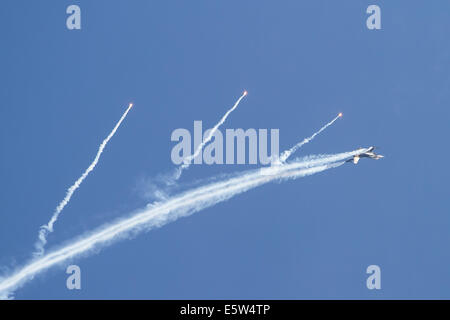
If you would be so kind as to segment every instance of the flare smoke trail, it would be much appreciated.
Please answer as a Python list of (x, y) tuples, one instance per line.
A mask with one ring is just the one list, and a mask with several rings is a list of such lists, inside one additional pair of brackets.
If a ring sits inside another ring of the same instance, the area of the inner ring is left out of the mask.
[(283, 163), (290, 157), (290, 155), (296, 151), (305, 144), (309, 143), (312, 140), (319, 134), (334, 123), (335, 121), (341, 117), (342, 117), (342, 113), (339, 113), (335, 118), (321, 128), (316, 132), (314, 134), (293, 146), (292, 148), (288, 150), (283, 152), (280, 156), (279, 160)]
[(366, 151), (368, 149), (359, 149), (354, 151), (332, 155), (327, 155), (311, 157), (295, 162), (274, 167), (270, 167), (242, 172), (237, 176), (196, 188), (170, 198), (163, 202), (150, 205), (126, 218), (100, 228), (89, 234), (85, 235), (71, 243), (35, 259), (7, 277), (0, 279), (0, 297), (8, 297), (10, 293), (35, 275), (51, 267), (80, 255), (85, 254), (122, 238), (129, 237), (131, 232), (135, 234), (154, 227), (158, 227), (182, 217), (190, 215), (198, 211), (229, 199), (236, 195), (275, 180), (281, 180), (294, 179), (313, 174), (342, 165), (345, 160), (355, 155)]
[(53, 215), (47, 224), (40, 227), (38, 238), (39, 238), (38, 242), (35, 245), (37, 252), (34, 253), (35, 256), (39, 256), (43, 255), (44, 251), (45, 244), (47, 243), (47, 235), (53, 231), (53, 227), (59, 216), (62, 211), (69, 202), (74, 192), (79, 188), (81, 184), (89, 174), (96, 166), (104, 149), (109, 141), (115, 134), (121, 124), (134, 104), (130, 103), (128, 107), (122, 116), (108, 136), (103, 141), (100, 145), (98, 149), (97, 153), (93, 161), (90, 165), (84, 172), (67, 191), (65, 196), (63, 200), (59, 203), (54, 212)]
[(193, 154), (185, 158), (182, 165), (178, 167), (175, 173), (174, 180), (178, 180), (181, 176), (182, 172), (190, 166), (192, 160), (196, 158), (202, 150), (205, 145), (210, 141), (215, 133), (218, 129), (226, 120), (231, 113), (236, 109), (243, 98), (247, 95), (247, 91), (244, 91), (243, 93), (235, 103), (232, 108), (230, 108), (215, 126), (210, 130), (209, 134), (202, 142), (197, 148)]

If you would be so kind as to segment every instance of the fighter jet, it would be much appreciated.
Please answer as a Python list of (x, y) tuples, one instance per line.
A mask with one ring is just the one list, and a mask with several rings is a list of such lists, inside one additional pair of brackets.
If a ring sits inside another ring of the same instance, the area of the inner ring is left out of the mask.
[(366, 152), (359, 154), (358, 154), (354, 156), (350, 159), (345, 162), (352, 162), (355, 164), (357, 164), (359, 162), (360, 158), (369, 158), (377, 160), (382, 158), (385, 156), (376, 154), (372, 151), (376, 148), (373, 146), (369, 147)]

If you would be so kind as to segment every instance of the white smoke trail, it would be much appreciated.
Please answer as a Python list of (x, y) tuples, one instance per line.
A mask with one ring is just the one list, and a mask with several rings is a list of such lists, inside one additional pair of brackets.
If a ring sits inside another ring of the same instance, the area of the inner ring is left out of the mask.
[(279, 160), (283, 164), (291, 155), (293, 153), (296, 151), (305, 144), (309, 143), (312, 140), (319, 134), (334, 123), (335, 121), (341, 117), (342, 117), (342, 113), (339, 113), (335, 118), (321, 128), (316, 132), (314, 134), (293, 146), (292, 148), (286, 151), (285, 151), (280, 155)]
[(169, 180), (169, 184), (173, 183), (173, 180), (177, 180), (181, 177), (182, 172), (190, 166), (192, 160), (196, 158), (202, 150), (205, 145), (210, 142), (215, 133), (218, 129), (226, 120), (231, 113), (236, 109), (243, 98), (247, 95), (247, 91), (244, 91), (242, 95), (238, 99), (233, 106), (229, 109), (215, 126), (210, 130), (208, 135), (196, 149), (193, 154), (183, 159), (183, 164), (177, 168), (174, 176), (172, 180)]
[(62, 262), (110, 243), (121, 238), (129, 236), (131, 232), (137, 233), (155, 227), (159, 227), (167, 223), (188, 215), (226, 200), (238, 194), (266, 183), (276, 180), (293, 179), (310, 175), (335, 167), (342, 165), (343, 161), (355, 155), (363, 152), (367, 149), (359, 149), (355, 151), (332, 155), (316, 157), (303, 161), (286, 164), (273, 168), (265, 168), (243, 172), (238, 176), (213, 183), (190, 190), (159, 203), (147, 206), (144, 210), (104, 227), (100, 228), (88, 235), (83, 236), (74, 242), (47, 254), (32, 261), (11, 275), (0, 280), (0, 296), (6, 296), (36, 274)]
[(42, 256), (44, 252), (44, 248), (47, 241), (47, 235), (53, 231), (53, 227), (59, 216), (62, 211), (69, 202), (73, 194), (80, 186), (85, 179), (89, 174), (94, 169), (98, 162), (103, 151), (107, 144), (114, 135), (121, 124), (134, 104), (130, 103), (128, 107), (122, 116), (108, 136), (103, 141), (100, 145), (98, 149), (97, 153), (93, 161), (80, 177), (77, 179), (73, 185), (69, 187), (63, 200), (59, 203), (54, 212), (53, 215), (47, 224), (40, 227), (38, 238), (39, 238), (38, 242), (35, 245), (37, 252), (34, 253), (35, 256)]

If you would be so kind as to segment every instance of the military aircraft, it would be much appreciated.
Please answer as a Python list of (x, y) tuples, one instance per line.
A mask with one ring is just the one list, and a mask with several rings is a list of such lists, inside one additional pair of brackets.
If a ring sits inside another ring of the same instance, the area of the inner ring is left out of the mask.
[(355, 164), (357, 164), (359, 162), (360, 158), (369, 158), (377, 160), (382, 158), (385, 156), (374, 153), (373, 151), (375, 148), (376, 147), (372, 146), (368, 148), (367, 151), (360, 154), (355, 155), (350, 159), (345, 162), (352, 162)]

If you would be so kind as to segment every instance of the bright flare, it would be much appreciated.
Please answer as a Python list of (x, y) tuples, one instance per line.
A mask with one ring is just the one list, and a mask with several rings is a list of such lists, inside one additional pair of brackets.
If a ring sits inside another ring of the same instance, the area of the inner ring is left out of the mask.
[(187, 169), (190, 165), (192, 160), (196, 158), (200, 153), (205, 145), (212, 140), (212, 138), (218, 129), (226, 120), (231, 113), (236, 109), (243, 98), (247, 95), (247, 91), (244, 91), (242, 95), (238, 99), (235, 103), (225, 114), (215, 126), (211, 130), (208, 135), (196, 149), (193, 154), (187, 157), (183, 160), (183, 164), (177, 168), (173, 177), (167, 181), (168, 185), (172, 184), (181, 177), (183, 170)]
[(295, 145), (290, 149), (284, 152), (280, 155), (279, 160), (283, 164), (291, 155), (293, 153), (305, 144), (309, 143), (312, 140), (319, 134), (334, 123), (336, 120), (342, 116), (342, 113), (339, 113), (335, 118), (325, 125), (312, 135), (310, 137), (306, 138)]
[(39, 240), (36, 242), (35, 246), (38, 251), (33, 254), (36, 256), (42, 256), (44, 253), (44, 248), (47, 242), (47, 235), (53, 231), (53, 227), (58, 218), (60, 214), (71, 199), (73, 194), (80, 186), (84, 180), (95, 167), (97, 164), (104, 149), (109, 141), (114, 135), (121, 124), (134, 104), (130, 103), (127, 109), (122, 116), (108, 136), (103, 141), (99, 147), (96, 155), (93, 161), (80, 177), (76, 180), (74, 184), (67, 190), (66, 195), (63, 200), (59, 203), (54, 212), (51, 218), (47, 224), (40, 227), (38, 236)]

